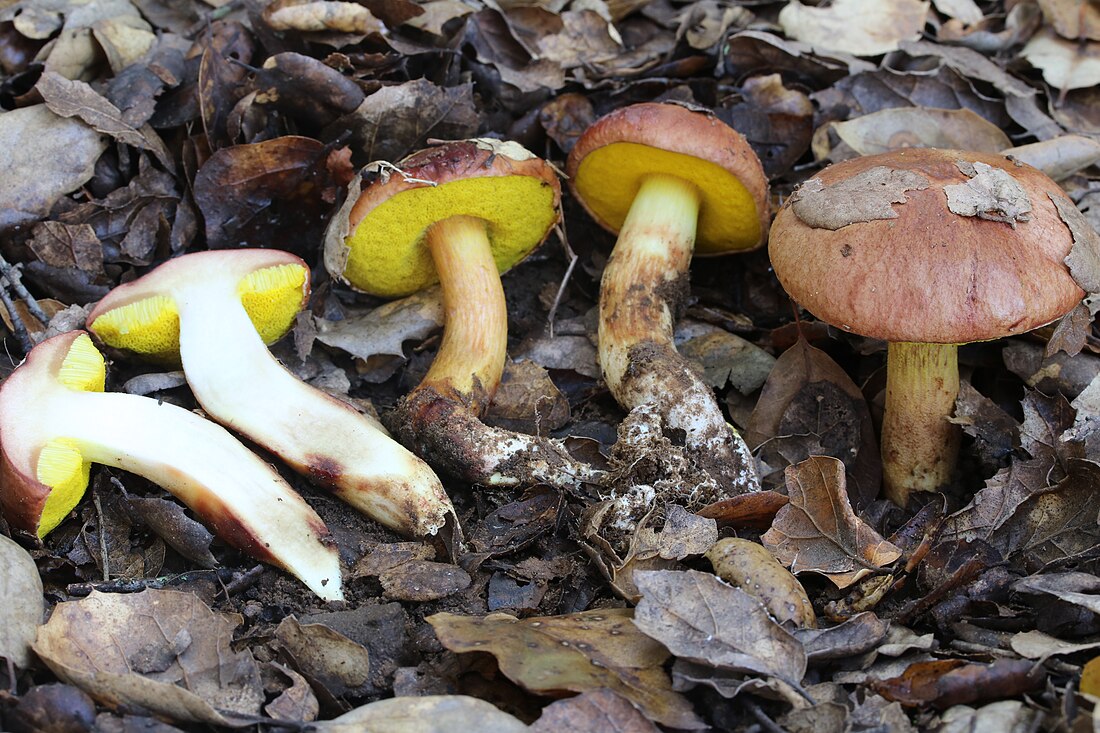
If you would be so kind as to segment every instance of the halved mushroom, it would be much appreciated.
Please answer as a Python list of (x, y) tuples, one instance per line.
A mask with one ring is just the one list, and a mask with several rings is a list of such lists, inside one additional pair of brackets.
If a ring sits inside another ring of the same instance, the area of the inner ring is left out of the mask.
[(647, 103), (621, 108), (599, 119), (582, 135), (568, 157), (567, 170), (573, 191), (592, 217), (603, 227), (619, 235), (605, 269), (600, 287), (599, 352), (601, 369), (609, 389), (624, 409), (650, 408), (658, 412), (664, 431), (683, 431), (685, 453), (719, 484), (722, 490), (735, 494), (759, 488), (753, 463), (743, 440), (726, 422), (711, 388), (675, 349), (672, 329), (687, 296), (689, 267), (693, 254), (710, 255), (755, 249), (764, 243), (769, 217), (768, 184), (760, 162), (744, 137), (709, 113), (670, 103)]
[(327, 237), (325, 259), (330, 274), (363, 292), (388, 297), (406, 295), (439, 281), (444, 302), (445, 332), (437, 355), (423, 381), (384, 420), (397, 437), (432, 464), (471, 483), (505, 486), (526, 486), (541, 483), (564, 487), (602, 480), (602, 473), (574, 459), (558, 441), (487, 427), (479, 419), (499, 385), (506, 357), (507, 313), (500, 276), (545, 240), (560, 217), (560, 186), (553, 168), (516, 143), (491, 140), (467, 140), (431, 147), (395, 164), (373, 164), (364, 171), (365, 184), (360, 193), (353, 187), (347, 205)]
[(45, 537), (78, 503), (88, 484), (91, 463), (99, 463), (136, 473), (164, 487), (192, 509), (224, 541), (258, 559), (289, 571), (325, 600), (343, 599), (338, 553), (323, 522), (298, 494), (268, 465), (223, 428), (180, 407), (141, 396), (104, 392), (105, 364), (86, 332), (74, 331), (41, 342), (0, 386), (0, 507), (11, 526)]
[(308, 268), (300, 258), (279, 250), (244, 249), (197, 252), (172, 259), (140, 278), (112, 290), (88, 316), (88, 328), (105, 344), (158, 360), (179, 360), (197, 400), (211, 417), (274, 452), (294, 468), (368, 516), (406, 535), (421, 536), (435, 534), (455, 512), (437, 477), (426, 464), (388, 436), (384, 429), (346, 404), (297, 379), (279, 363), (265, 346), (285, 334), (309, 296)]

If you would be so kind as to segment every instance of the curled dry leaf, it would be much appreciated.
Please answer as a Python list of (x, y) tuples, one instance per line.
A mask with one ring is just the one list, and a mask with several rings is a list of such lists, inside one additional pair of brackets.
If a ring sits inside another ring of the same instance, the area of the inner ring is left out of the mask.
[(37, 567), (27, 551), (8, 537), (0, 535), (0, 567), (4, 568), (0, 576), (0, 598), (6, 599), (0, 612), (0, 655), (23, 669), (30, 664), (32, 657), (30, 653), (38, 626), (42, 623), (45, 607), (42, 582)]
[(773, 677), (795, 687), (799, 685), (806, 668), (806, 657), (800, 642), (776, 622), (759, 600), (740, 589), (725, 584), (711, 574), (694, 571), (662, 571), (638, 572), (635, 580), (643, 596), (635, 611), (634, 624), (648, 635), (659, 641), (680, 659), (716, 668), (723, 671)]
[(1045, 28), (1033, 36), (1019, 54), (1035, 67), (1041, 70), (1043, 77), (1047, 83), (1059, 90), (1086, 89), (1100, 84), (1100, 42), (1091, 42), (1081, 43), (1061, 38), (1051, 29)]
[(778, 512), (771, 528), (761, 539), (765, 546), (795, 573), (811, 571), (823, 574), (841, 589), (901, 558), (901, 550), (886, 540), (854, 513), (847, 497), (843, 464), (837, 459), (826, 457), (812, 457), (801, 463), (787, 468), (785, 473), (790, 503)]
[(941, 718), (942, 723), (939, 729), (939, 733), (970, 733), (980, 731), (1030, 731), (1039, 729), (1044, 713), (1031, 707), (1027, 703), (1017, 700), (1004, 700), (986, 705), (976, 709), (963, 705), (957, 705), (945, 711)]
[(1055, 181), (1061, 181), (1084, 169), (1100, 161), (1100, 141), (1083, 135), (1069, 134), (1050, 139), (1011, 148), (1001, 151), (1005, 156), (1037, 168)]
[(264, 706), (264, 712), (270, 717), (282, 720), (301, 721), (311, 721), (317, 718), (320, 707), (319, 702), (307, 680), (297, 672), (276, 662), (268, 662), (269, 667), (277, 671), (291, 681), (291, 685), (287, 687), (273, 700)]
[(433, 561), (419, 560), (405, 563), (383, 571), (379, 576), (384, 596), (389, 599), (418, 602), (434, 600), (452, 595), (469, 587), (472, 578), (466, 571), (455, 565)]
[(990, 664), (977, 664), (954, 659), (914, 663), (900, 676), (871, 683), (871, 687), (882, 696), (909, 706), (931, 705), (941, 710), (956, 705), (1008, 698), (1042, 688), (1044, 676), (1041, 669), (1028, 660), (1000, 659)]
[(329, 31), (341, 33), (366, 34), (383, 32), (385, 27), (368, 9), (354, 2), (348, 2), (285, 0), (264, 10), (265, 19), (272, 29), (278, 31), (322, 32)]
[(817, 625), (813, 607), (802, 585), (787, 569), (783, 567), (767, 549), (755, 542), (740, 538), (724, 538), (716, 543), (706, 554), (717, 576), (734, 587), (738, 587), (761, 602), (779, 623), (790, 621), (797, 627), (813, 628)]
[(663, 668), (669, 651), (645, 634), (632, 621), (632, 609), (603, 609), (595, 611), (551, 617), (538, 617), (520, 620), (508, 614), (498, 613), (479, 618), (440, 613), (427, 618), (444, 646), (457, 653), (478, 651), (492, 654), (507, 677), (531, 692), (545, 694), (559, 694), (564, 691), (577, 692), (606, 688), (624, 696), (637, 706), (651, 719), (674, 728), (698, 729), (705, 726), (693, 712), (689, 703), (671, 689), (671, 682)]
[(814, 152), (817, 159), (854, 157), (841, 146), (833, 151), (827, 144), (824, 134), (830, 131), (836, 134), (840, 141), (857, 155), (871, 155), (907, 147), (932, 147), (997, 152), (1011, 145), (1011, 141), (1000, 128), (968, 109), (943, 109), (916, 107), (899, 107), (883, 110), (842, 122), (834, 122), (815, 133)]
[(568, 400), (555, 385), (545, 368), (531, 361), (509, 361), (505, 365), (498, 388), (483, 419), (486, 424), (508, 430), (535, 435), (542, 435), (561, 428), (569, 422), (570, 412)]
[(829, 6), (815, 7), (793, 0), (782, 9), (779, 15), (779, 22), (787, 36), (819, 48), (848, 53), (858, 56), (874, 56), (896, 50), (900, 41), (917, 39), (924, 26), (930, 3), (917, 0), (835, 0)]
[(403, 733), (453, 733), (457, 731), (477, 731), (481, 733), (524, 733), (529, 730), (525, 724), (486, 701), (462, 695), (430, 695), (421, 697), (400, 697), (382, 700), (359, 707), (332, 720), (314, 723), (307, 729), (315, 733)]
[(241, 618), (214, 613), (192, 593), (163, 590), (147, 590), (134, 594), (107, 594), (94, 591), (87, 599), (59, 603), (48, 622), (40, 628), (33, 648), (58, 677), (80, 687), (101, 702), (113, 707), (123, 705), (141, 707), (172, 720), (227, 726), (245, 726), (259, 713), (264, 696), (257, 665), (250, 652), (232, 652), (233, 631)]
[(294, 668), (305, 676), (314, 686), (324, 690), (333, 698), (339, 698), (349, 694), (362, 694), (370, 682), (370, 657), (366, 648), (327, 626), (319, 623), (301, 624), (295, 616), (288, 616), (276, 627), (275, 636)]

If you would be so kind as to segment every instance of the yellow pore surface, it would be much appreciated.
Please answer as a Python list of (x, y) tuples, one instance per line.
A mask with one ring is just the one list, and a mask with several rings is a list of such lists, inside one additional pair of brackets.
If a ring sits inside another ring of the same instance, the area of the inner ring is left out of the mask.
[[(105, 312), (94, 321), (92, 328), (103, 342), (113, 347), (132, 351), (150, 360), (165, 363), (179, 363), (179, 313), (174, 301), (170, 296), (156, 295)], [(302, 306), (306, 268), (296, 264), (283, 264), (257, 270), (244, 277), (238, 284), (237, 293), (251, 321), (265, 343), (272, 343), (288, 331)]]
[[(85, 461), (76, 443), (66, 438), (56, 438), (46, 443), (40, 452), (36, 466), (36, 477), (40, 483), (50, 488), (39, 522), (38, 535), (42, 538), (51, 531), (70, 513), (82, 496), (88, 484), (90, 472), (90, 463)], [(57, 379), (61, 384), (75, 391), (103, 392), (105, 384), (105, 365), (102, 356), (87, 335), (81, 335), (74, 340), (58, 372)]]
[(757, 208), (752, 196), (738, 178), (721, 166), (696, 157), (636, 143), (622, 142), (600, 147), (586, 155), (579, 164), (574, 186), (582, 195), (588, 208), (603, 224), (617, 231), (621, 228), (643, 178), (648, 175), (660, 173), (680, 177), (694, 184), (701, 194), (701, 202), (696, 245), (696, 254), (719, 254), (727, 251), (755, 247), (760, 241), (761, 234)]
[(505, 272), (521, 260), (544, 239), (557, 217), (552, 187), (531, 176), (499, 176), (457, 180), (437, 186), (412, 189), (398, 193), (372, 210), (347, 239), (349, 254), (343, 276), (354, 288), (383, 297), (397, 297), (410, 294), (438, 281), (431, 255), (425, 243), (425, 232), (433, 224), (458, 214), (484, 219), (498, 272)]

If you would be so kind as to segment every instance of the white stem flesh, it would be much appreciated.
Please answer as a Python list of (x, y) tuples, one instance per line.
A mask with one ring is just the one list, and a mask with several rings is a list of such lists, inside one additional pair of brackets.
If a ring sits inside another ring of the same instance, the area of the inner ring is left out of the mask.
[(346, 404), (297, 379), (274, 358), (256, 331), (234, 289), (220, 282), (194, 283), (174, 296), (180, 318), (180, 350), (184, 371), (197, 400), (212, 417), (278, 455), (293, 468), (333, 490), (338, 497), (366, 515), (399, 532), (413, 536), (431, 535), (443, 527), (453, 508), (437, 477), (425, 463), (391, 438), (381, 427)]
[(52, 435), (72, 440), (86, 460), (122, 469), (144, 477), (165, 488), (193, 510), (224, 540), (292, 573), (324, 600), (341, 600), (343, 596), (337, 547), (321, 539), (328, 536), (322, 521), (305, 501), (268, 465), (223, 428), (180, 407), (139, 396), (116, 393), (64, 391), (43, 400), (40, 414), (62, 416), (53, 427)]

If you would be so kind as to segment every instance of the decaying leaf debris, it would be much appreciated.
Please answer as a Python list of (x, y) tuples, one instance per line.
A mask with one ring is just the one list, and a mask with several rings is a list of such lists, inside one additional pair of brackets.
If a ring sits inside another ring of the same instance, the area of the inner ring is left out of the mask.
[[(699, 393), (714, 393), (718, 433), (734, 426), (748, 445), (737, 467), (687, 445), (675, 389), (627, 415), (602, 380), (597, 346), (599, 286), (614, 243), (564, 184), (562, 225), (533, 256), (504, 275), (508, 364), (479, 426), (506, 443), (551, 446), (568, 477), (482, 487), (436, 405), (418, 419), (457, 464), (436, 470), (456, 512), (444, 531), (412, 542), (342, 504), (263, 453), (327, 525), (343, 571), (344, 601), (325, 603), (290, 576), (237, 551), (170, 495), (119, 468), (92, 467), (86, 497), (43, 541), (1, 522), (0, 731), (272, 730), (557, 733), (584, 731), (1084, 731), (1100, 712), (1100, 341), (1095, 326), (1100, 280), (1100, 11), (1082, 0), (581, 1), (317, 0), (0, 0), (0, 380), (41, 340), (80, 328), (106, 293), (185, 253), (258, 247), (290, 251), (311, 267), (311, 298), (272, 353), (294, 376), (377, 422), (393, 424), (396, 406), (422, 381), (440, 348), (445, 316), (436, 290), (389, 302), (353, 292), (324, 268), (339, 269), (346, 218), (366, 175), (405, 177), (397, 162), (438, 142), (472, 138), (543, 157), (558, 171), (595, 120), (626, 106), (660, 101), (705, 110), (743, 135), (766, 176), (772, 211), (786, 207), (821, 246), (803, 259), (837, 261), (837, 274), (806, 285), (813, 297), (843, 302), (872, 292), (898, 302), (910, 288), (884, 253), (909, 214), (934, 193), (943, 215), (923, 224), (1071, 238), (1066, 288), (1086, 293), (1060, 321), (1004, 340), (988, 335), (958, 351), (960, 385), (941, 428), (956, 435), (959, 459), (949, 482), (898, 507), (881, 495), (886, 346), (852, 320), (830, 326), (791, 305), (765, 250), (697, 261), (657, 292), (629, 293), (655, 310)], [(994, 263), (952, 261), (968, 244), (948, 232), (907, 247), (904, 258), (938, 256), (945, 265), (928, 300), (965, 309), (982, 299), (980, 275), (1032, 266), (1036, 248), (1008, 250)], [(113, 352), (107, 386), (201, 413), (184, 375)], [(825, 167), (881, 152), (950, 147), (949, 174), (874, 165), (837, 185)], [(974, 330), (1029, 322), (1024, 297), (967, 316)], [(724, 492), (713, 477), (744, 468), (760, 476), (761, 491)], [(1018, 186), (1012, 172), (1033, 165), (1054, 180), (1038, 193)], [(891, 340), (919, 325), (912, 309), (889, 317)], [(632, 176), (628, 157), (596, 190)], [(870, 262), (886, 276), (874, 282), (854, 267)], [(971, 287), (949, 297), (945, 283), (962, 277)]]

